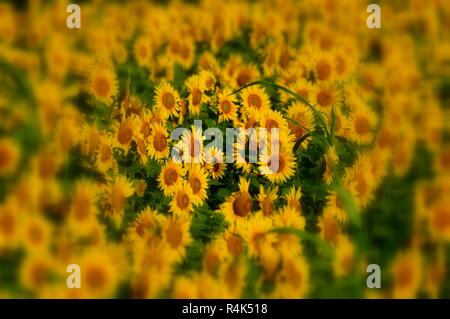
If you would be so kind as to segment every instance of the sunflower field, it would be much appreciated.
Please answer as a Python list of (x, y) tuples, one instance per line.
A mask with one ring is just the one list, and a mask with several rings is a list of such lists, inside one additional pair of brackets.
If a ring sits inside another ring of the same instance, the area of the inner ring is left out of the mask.
[[(67, 28), (69, 0), (0, 1), (0, 298), (450, 298), (450, 131), (450, 2), (445, 0), (408, 0), (375, 1), (381, 9), (381, 28), (367, 27), (369, 0), (168, 1), (79, 1), (81, 28)], [(208, 128), (225, 135), (229, 128), (278, 130), (279, 134), (267, 137), (279, 146), (251, 162), (254, 147), (247, 136), (238, 136), (231, 148), (231, 162), (225, 143), (211, 144)], [(368, 265), (380, 266), (379, 287), (367, 287)], [(79, 287), (68, 286), (69, 265), (79, 267), (81, 279)], [(177, 128), (185, 128), (178, 140), (172, 137)]]

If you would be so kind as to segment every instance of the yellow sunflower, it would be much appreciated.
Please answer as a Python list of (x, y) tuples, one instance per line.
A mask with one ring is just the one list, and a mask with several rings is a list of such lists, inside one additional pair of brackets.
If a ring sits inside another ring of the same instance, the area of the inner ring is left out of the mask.
[(278, 198), (277, 194), (278, 190), (278, 187), (275, 187), (266, 191), (264, 188), (264, 186), (260, 185), (260, 188), (258, 198), (259, 204), (262, 214), (264, 217), (268, 217), (273, 215), (275, 211), (275, 202)]
[(187, 181), (192, 189), (193, 197), (193, 201), (196, 205), (200, 206), (206, 200), (207, 196), (208, 181), (207, 180), (207, 174), (203, 168), (197, 164), (193, 164), (188, 170), (188, 176)]
[(136, 136), (136, 130), (138, 122), (137, 118), (135, 116), (131, 116), (124, 121), (120, 123), (116, 123), (114, 126), (115, 138), (114, 142), (114, 146), (119, 148), (125, 151), (127, 154), (130, 148), (131, 143)]
[(74, 235), (82, 235), (91, 232), (93, 225), (95, 225), (97, 221), (98, 210), (97, 207), (97, 198), (98, 188), (92, 181), (86, 180), (80, 180), (76, 185), (73, 195), (71, 208), (67, 220), (68, 225)]
[(97, 99), (102, 102), (109, 104), (112, 102), (112, 97), (116, 95), (118, 91), (118, 87), (115, 73), (108, 67), (98, 64), (93, 69), (89, 74), (88, 83), (89, 92)]
[(19, 149), (15, 143), (11, 140), (6, 138), (0, 138), (0, 176), (7, 175), (15, 171), (19, 160), (20, 154)]
[(128, 228), (127, 231), (127, 238), (129, 242), (133, 243), (138, 240), (146, 240), (159, 231), (162, 219), (158, 212), (148, 206), (141, 211), (139, 213)]
[(228, 120), (235, 121), (237, 118), (237, 106), (233, 101), (232, 95), (231, 97), (230, 95), (231, 91), (229, 90), (225, 90), (223, 91), (218, 93), (218, 106), (219, 116), (218, 120), (219, 122), (226, 121), (230, 121)]
[(288, 151), (281, 150), (276, 147), (268, 154), (262, 154), (259, 168), (261, 173), (272, 183), (283, 183), (294, 175), (295, 171), (295, 157), (292, 153)]
[(161, 111), (161, 115), (163, 119), (167, 119), (171, 116), (176, 117), (179, 110), (178, 103), (180, 99), (178, 93), (172, 86), (172, 85), (166, 82), (162, 82), (156, 87), (155, 98), (155, 105), (157, 110)]
[(140, 36), (136, 41), (133, 48), (134, 52), (134, 56), (139, 66), (148, 66), (150, 65), (150, 61), (152, 57), (152, 49), (150, 45), (150, 41), (152, 41), (146, 36)]
[(338, 98), (337, 91), (334, 83), (326, 82), (320, 82), (313, 87), (312, 93), (312, 97), (310, 101), (321, 111), (327, 114), (331, 112), (332, 106), (336, 103)]
[(153, 122), (150, 127), (151, 132), (148, 138), (148, 144), (147, 149), (150, 156), (155, 159), (159, 160), (167, 158), (169, 154), (170, 149), (169, 148), (169, 135), (165, 127), (161, 123)]
[(273, 222), (271, 218), (267, 218), (260, 214), (256, 214), (250, 216), (243, 227), (243, 237), (245, 241), (248, 245), (248, 251), (251, 256), (256, 257), (260, 255), (262, 251), (271, 247), (275, 242), (276, 238), (276, 234), (272, 232), (268, 232), (273, 228)]
[(182, 159), (183, 163), (192, 164), (203, 163), (204, 159), (204, 149), (203, 142), (205, 138), (202, 134), (201, 128), (194, 126), (189, 130), (185, 131), (179, 143), (181, 149), (182, 155)]
[(193, 210), (194, 206), (192, 189), (189, 184), (184, 182), (176, 186), (174, 190), (172, 200), (170, 204), (170, 211), (177, 215), (182, 215), (182, 216), (190, 214)]
[(224, 156), (223, 151), (222, 151), (215, 147), (208, 147), (205, 151), (205, 167), (208, 172), (212, 178), (216, 180), (219, 179), (223, 178), (225, 174), (226, 166), (228, 166), (224, 162)]
[(295, 137), (297, 139), (301, 138), (305, 134), (314, 129), (314, 117), (311, 111), (305, 104), (298, 102), (294, 103), (288, 108), (286, 116), (288, 120), (288, 126), (290, 131)]
[(191, 243), (192, 239), (189, 231), (191, 219), (187, 216), (170, 216), (165, 219), (164, 225), (162, 227), (162, 232), (164, 240), (166, 241), (170, 249), (174, 250), (179, 259), (184, 258), (186, 251), (186, 247)]
[(361, 104), (353, 109), (348, 122), (349, 132), (349, 137), (357, 143), (362, 145), (368, 144), (372, 142), (374, 138), (374, 133), (377, 123), (377, 116), (375, 112), (368, 106), (364, 104)]
[(181, 166), (172, 161), (168, 161), (162, 168), (158, 178), (159, 186), (163, 191), (166, 196), (173, 194), (176, 188), (181, 185), (182, 181), (182, 177), (184, 174)]
[(207, 98), (204, 93), (205, 88), (202, 79), (199, 75), (194, 75), (187, 79), (185, 83), (187, 88), (190, 93), (189, 98), (189, 113), (194, 116), (198, 116), (200, 113), (202, 104), (205, 100)]
[(236, 223), (241, 224), (250, 214), (252, 210), (253, 206), (253, 200), (249, 192), (249, 181), (242, 177), (240, 177), (239, 186), (239, 191), (235, 192), (228, 198), (226, 202), (221, 205), (220, 210), (225, 216), (226, 220), (231, 224), (235, 224)]
[(267, 94), (263, 88), (256, 86), (252, 86), (243, 90), (241, 94), (243, 108), (243, 112), (247, 113), (252, 110), (257, 112), (256, 115), (258, 116), (263, 113), (270, 110), (271, 106), (269, 98)]
[(301, 188), (296, 188), (295, 186), (291, 186), (286, 194), (283, 196), (285, 200), (288, 207), (292, 208), (298, 212), (300, 213), (302, 211), (301, 206), (300, 197), (301, 199)]
[(134, 194), (133, 186), (131, 182), (127, 177), (122, 175), (118, 175), (115, 179), (108, 183), (106, 187), (107, 204), (107, 208), (105, 211), (106, 216), (111, 217), (117, 226), (118, 226), (121, 221), (124, 214), (126, 199)]

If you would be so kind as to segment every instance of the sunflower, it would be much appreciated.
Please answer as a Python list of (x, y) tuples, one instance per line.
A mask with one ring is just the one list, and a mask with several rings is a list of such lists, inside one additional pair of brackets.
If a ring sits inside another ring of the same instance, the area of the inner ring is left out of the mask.
[(251, 196), (249, 192), (249, 182), (244, 178), (240, 176), (239, 187), (239, 191), (235, 192), (230, 196), (226, 202), (221, 205), (220, 210), (225, 216), (226, 220), (231, 224), (240, 223), (247, 218), (250, 214), (252, 210), (253, 206), (253, 201)]
[(444, 198), (435, 203), (433, 203), (427, 212), (428, 214), (428, 226), (433, 237), (439, 240), (446, 241), (446, 242), (450, 241), (450, 207), (449, 205), (450, 201), (448, 197), (446, 198)]
[[(274, 222), (274, 227), (277, 228), (279, 227), (284, 228), (293, 228), (304, 231), (306, 223), (305, 217), (301, 216), (298, 210), (288, 205), (286, 205), (280, 209), (279, 214), (275, 215)], [(277, 236), (277, 242), (275, 246), (282, 256), (288, 256), (297, 253), (301, 253), (302, 249), (301, 243), (299, 239), (295, 234), (289, 233), (278, 233)]]
[(259, 205), (261, 209), (261, 211), (264, 217), (268, 217), (273, 215), (275, 211), (275, 202), (278, 198), (277, 194), (278, 190), (278, 187), (274, 187), (273, 189), (269, 189), (266, 193), (264, 186), (260, 185), (260, 188), (258, 197)]
[(46, 252), (49, 248), (50, 243), (53, 230), (52, 224), (47, 221), (44, 217), (36, 214), (30, 214), (23, 222), (21, 226), (21, 238), (24, 246), (26, 250), (30, 253), (35, 253)]
[(111, 137), (106, 135), (100, 135), (99, 145), (96, 157), (95, 166), (100, 172), (104, 173), (111, 169), (115, 168), (117, 162), (114, 160), (112, 147), (113, 143)]
[(271, 106), (269, 98), (267, 94), (264, 89), (258, 86), (251, 86), (243, 90), (241, 94), (243, 108), (243, 112), (247, 113), (251, 111), (251, 110), (256, 111), (255, 115), (259, 115), (265, 112), (270, 110)]
[(272, 219), (264, 217), (263, 215), (257, 214), (255, 215), (251, 215), (243, 227), (243, 237), (245, 241), (248, 245), (248, 251), (251, 256), (256, 257), (260, 255), (262, 251), (271, 246), (275, 243), (276, 237), (275, 233), (269, 232), (273, 227), (273, 223)]
[(335, 167), (338, 161), (338, 157), (335, 150), (334, 146), (330, 146), (325, 154), (325, 165), (324, 180), (327, 185), (328, 185), (332, 184), (334, 175)]
[(20, 241), (20, 235), (21, 237), (20, 228), (20, 212), (15, 200), (7, 199), (5, 203), (0, 204), (0, 251), (3, 251), (3, 249), (11, 248), (13, 249), (17, 247)]
[(324, 209), (324, 213), (329, 213), (335, 217), (338, 222), (345, 223), (347, 220), (347, 213), (344, 209), (344, 207), (342, 201), (339, 194), (335, 191), (331, 191), (329, 195), (327, 201), (327, 203)]
[(114, 146), (119, 148), (128, 153), (129, 149), (130, 149), (131, 143), (136, 136), (136, 130), (138, 122), (137, 118), (135, 116), (131, 116), (124, 121), (120, 123), (116, 123), (114, 126), (114, 136), (115, 134)]
[(135, 42), (133, 50), (134, 52), (134, 56), (139, 66), (149, 66), (151, 57), (152, 57), (152, 49), (150, 45), (150, 40), (149, 38), (145, 36), (140, 36)]
[(177, 186), (174, 190), (171, 203), (170, 204), (170, 211), (177, 215), (182, 215), (182, 216), (190, 214), (193, 210), (193, 195), (192, 190), (190, 186), (187, 182), (183, 182)]
[(301, 298), (306, 296), (309, 291), (310, 287), (309, 269), (308, 265), (303, 257), (295, 256), (290, 255), (283, 258), (281, 271), (276, 274), (275, 288), (269, 297), (276, 298)]
[(54, 266), (55, 262), (52, 257), (47, 254), (29, 254), (21, 263), (18, 275), (21, 283), (25, 288), (33, 292), (37, 293), (41, 292), (50, 281), (50, 278), (55, 275), (56, 271)]
[(0, 138), (0, 176), (4, 176), (10, 174), (15, 171), (16, 168), (19, 161), (20, 155), (19, 149), (15, 143), (10, 139), (4, 138)]
[(167, 158), (169, 154), (170, 149), (169, 148), (169, 135), (165, 127), (159, 123), (155, 122), (151, 124), (150, 129), (151, 132), (148, 138), (148, 143), (147, 148), (149, 155), (153, 158), (157, 160), (161, 160)]
[(301, 188), (296, 188), (295, 186), (291, 186), (288, 191), (283, 197), (285, 200), (288, 207), (292, 208), (298, 212), (300, 213), (302, 211), (301, 206), (300, 197), (301, 199)]
[(228, 298), (240, 298), (242, 290), (246, 283), (246, 273), (247, 268), (245, 263), (241, 260), (233, 261), (235, 260), (230, 260), (222, 263), (219, 271), (219, 277), (223, 283), (227, 291)]
[(236, 87), (240, 87), (244, 86), (244, 85), (256, 80), (259, 76), (259, 72), (256, 66), (255, 66), (251, 64), (243, 64), (245, 65), (240, 64), (234, 72), (234, 84)]
[(320, 230), (320, 237), (335, 246), (341, 235), (341, 227), (331, 211), (325, 210), (318, 220), (318, 226)]
[(227, 257), (227, 249), (225, 240), (223, 238), (219, 238), (206, 245), (203, 256), (203, 269), (212, 275), (216, 274), (221, 265)]
[(231, 91), (229, 90), (225, 90), (223, 91), (218, 93), (218, 105), (219, 117), (218, 119), (219, 123), (223, 121), (229, 121), (229, 120), (233, 121), (237, 120), (237, 106), (233, 101), (232, 97), (230, 95)]
[(370, 162), (364, 161), (364, 157), (360, 156), (357, 160), (352, 167), (346, 169), (343, 180), (343, 184), (354, 197), (359, 207), (362, 208), (366, 207), (368, 203), (372, 200), (375, 194), (374, 193), (375, 181), (372, 175), (372, 171)]
[(331, 108), (337, 101), (338, 96), (337, 95), (337, 91), (334, 83), (328, 82), (320, 82), (313, 87), (311, 101), (322, 111), (327, 114), (331, 112)]
[(327, 52), (320, 51), (319, 53), (314, 55), (314, 70), (315, 78), (319, 81), (333, 81), (335, 77), (336, 69), (336, 62), (333, 55), (331, 53)]
[(188, 216), (168, 216), (165, 220), (162, 230), (163, 237), (167, 244), (169, 248), (175, 251), (179, 259), (183, 258), (186, 252), (186, 247), (191, 243), (192, 239), (189, 231), (191, 220)]
[(120, 250), (115, 247), (102, 247), (102, 249), (89, 249), (81, 256), (79, 264), (81, 269), (81, 287), (83, 295), (87, 298), (109, 298), (115, 295), (122, 276), (122, 261), (124, 257)]
[(204, 160), (204, 149), (203, 142), (205, 138), (202, 134), (201, 128), (194, 126), (192, 126), (191, 130), (186, 130), (182, 136), (180, 141), (180, 145), (182, 154), (182, 159), (183, 163), (193, 164), (202, 163)]
[(129, 242), (133, 243), (138, 240), (146, 240), (156, 233), (159, 229), (162, 223), (162, 219), (155, 210), (149, 207), (147, 207), (142, 210), (139, 213), (128, 228), (127, 231), (127, 238)]
[(290, 133), (294, 135), (296, 139), (300, 138), (305, 134), (309, 132), (314, 129), (314, 117), (311, 111), (305, 104), (298, 102), (294, 103), (288, 108), (286, 116), (288, 120), (288, 126)]
[(226, 243), (227, 254), (231, 256), (236, 257), (240, 256), (244, 253), (245, 249), (245, 244), (243, 240), (242, 236), (235, 232), (229, 229), (224, 233), (223, 237)]
[(294, 175), (295, 171), (295, 158), (291, 152), (285, 151), (275, 147), (270, 153), (270, 155), (266, 154), (262, 154), (259, 168), (261, 172), (270, 182), (275, 183), (283, 183)]
[(187, 181), (192, 189), (193, 197), (193, 201), (196, 205), (200, 206), (206, 200), (207, 196), (207, 191), (206, 193), (208, 187), (207, 174), (203, 168), (196, 164), (194, 164), (189, 168)]
[(124, 214), (125, 204), (127, 198), (133, 195), (134, 191), (132, 184), (127, 177), (122, 175), (118, 175), (113, 181), (109, 182), (106, 186), (107, 208), (105, 213), (108, 217), (112, 217), (117, 226), (122, 219)]
[(82, 235), (92, 230), (92, 227), (97, 221), (98, 210), (96, 204), (98, 190), (95, 184), (88, 180), (80, 180), (76, 185), (73, 195), (71, 208), (67, 220), (69, 228), (76, 235)]
[(288, 128), (288, 124), (286, 120), (279, 111), (274, 111), (270, 110), (268, 111), (263, 113), (260, 120), (260, 127), (265, 128), (269, 131), (273, 129), (285, 130)]
[(391, 270), (393, 282), (393, 298), (415, 298), (419, 290), (422, 277), (422, 261), (420, 252), (413, 248), (401, 252), (396, 256), (393, 262)]
[(177, 116), (179, 109), (178, 103), (180, 99), (178, 93), (172, 86), (172, 85), (166, 82), (161, 82), (156, 88), (155, 97), (155, 101), (156, 109), (161, 111), (161, 115), (163, 119), (167, 119), (171, 116), (173, 117)]
[(202, 102), (204, 102), (206, 97), (204, 93), (205, 88), (203, 84), (202, 78), (198, 75), (194, 75), (187, 79), (185, 84), (189, 92), (190, 92), (189, 97), (189, 113), (194, 116), (200, 115)]
[(361, 104), (353, 109), (348, 122), (350, 138), (359, 144), (365, 145), (371, 143), (374, 138), (374, 133), (375, 127), (377, 123), (377, 116), (375, 112), (368, 106), (364, 104)]
[(343, 235), (338, 238), (336, 245), (335, 254), (333, 262), (333, 270), (336, 277), (341, 277), (347, 275), (351, 273), (355, 267), (356, 260), (355, 249), (353, 244), (347, 236)]
[(97, 99), (102, 102), (109, 104), (112, 102), (112, 97), (116, 95), (118, 91), (118, 87), (117, 83), (116, 76), (110, 68), (101, 64), (97, 64), (89, 74), (88, 83), (89, 92)]
[(180, 186), (182, 182), (182, 177), (184, 174), (181, 166), (172, 161), (168, 161), (162, 168), (158, 180), (159, 186), (163, 191), (166, 196), (173, 194), (176, 188)]

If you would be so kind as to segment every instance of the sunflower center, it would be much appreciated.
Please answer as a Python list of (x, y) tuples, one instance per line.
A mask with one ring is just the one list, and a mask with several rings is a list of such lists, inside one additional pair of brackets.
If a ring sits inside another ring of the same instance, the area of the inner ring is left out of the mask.
[(238, 75), (236, 80), (238, 85), (238, 86), (242, 86), (251, 81), (251, 76), (247, 70), (242, 70)]
[(443, 169), (448, 170), (450, 169), (450, 149), (448, 150), (442, 151), (441, 155), (440, 156), (440, 163)]
[(81, 193), (75, 201), (74, 206), (74, 215), (77, 220), (81, 221), (87, 218), (89, 211), (90, 202), (88, 197)]
[(127, 126), (123, 126), (119, 129), (118, 136), (118, 141), (122, 144), (126, 144), (130, 143), (131, 140), (133, 135), (131, 127)]
[(45, 279), (46, 275), (47, 267), (43, 264), (39, 263), (34, 265), (33, 264), (31, 271), (31, 280), (35, 286), (39, 286), (42, 285)]
[(97, 290), (103, 288), (107, 282), (107, 277), (103, 269), (102, 270), (99, 266), (95, 266), (87, 269), (86, 274), (86, 282), (89, 287), (94, 290)]
[(201, 189), (201, 181), (196, 177), (192, 177), (189, 181), (189, 182), (194, 194), (197, 194)]
[(105, 97), (109, 95), (110, 89), (110, 85), (108, 80), (104, 77), (98, 77), (95, 79), (94, 86), (95, 92), (100, 96)]
[(170, 186), (176, 183), (176, 182), (178, 178), (178, 174), (176, 170), (172, 168), (168, 168), (165, 172), (164, 175), (164, 179), (167, 185)]
[(141, 58), (146, 58), (147, 56), (147, 52), (148, 54), (147, 48), (145, 46), (141, 46), (139, 49), (139, 54)]
[(301, 272), (292, 265), (292, 263), (287, 263), (285, 266), (286, 278), (289, 283), (294, 287), (297, 287), (301, 285), (302, 281), (302, 276)]
[(279, 128), (279, 125), (277, 121), (273, 119), (268, 119), (266, 122), (266, 127), (269, 131), (270, 130), (273, 128)]
[(228, 250), (232, 255), (236, 257), (240, 255), (243, 251), (244, 247), (239, 237), (235, 235), (233, 235), (229, 237), (227, 241), (227, 246)]
[(189, 153), (192, 158), (196, 158), (201, 152), (201, 145), (199, 141), (193, 136), (191, 136), (190, 141), (189, 149)]
[(321, 105), (323, 107), (329, 106), (331, 104), (332, 100), (332, 96), (330, 92), (324, 91), (320, 91), (317, 95), (317, 100), (320, 106)]
[(339, 75), (341, 75), (345, 72), (346, 68), (346, 63), (345, 59), (341, 56), (338, 56), (336, 59), (336, 70)]
[(197, 106), (198, 105), (201, 103), (202, 95), (202, 93), (200, 89), (196, 88), (195, 87), (192, 91), (192, 101), (193, 105)]
[(397, 271), (396, 276), (397, 282), (400, 287), (407, 287), (411, 282), (413, 278), (413, 273), (411, 267), (405, 264)]
[(153, 141), (153, 145), (156, 151), (160, 152), (164, 151), (167, 145), (167, 141), (166, 137), (163, 133), (159, 132), (157, 132), (154, 137)]
[(240, 217), (245, 217), (250, 213), (253, 206), (253, 203), (251, 198), (247, 191), (242, 193), (240, 193), (233, 203), (233, 208), (234, 214)]
[(104, 162), (108, 161), (110, 159), (111, 155), (111, 150), (109, 146), (105, 144), (103, 144), (101, 148), (101, 161)]
[(296, 93), (299, 95), (307, 99), (309, 95), (309, 93), (307, 89), (298, 89), (297, 88)]
[(325, 216), (324, 219), (323, 225), (323, 229), (324, 239), (329, 242), (335, 243), (338, 237), (340, 230), (339, 226), (337, 222), (333, 217), (329, 216)]
[(448, 207), (440, 205), (435, 211), (434, 225), (436, 229), (445, 230), (450, 228), (450, 211)]
[(223, 101), (221, 105), (223, 113), (226, 114), (230, 113), (231, 109), (231, 104), (228, 100), (224, 100), (226, 101)]
[(329, 78), (329, 77), (331, 73), (331, 68), (330, 64), (326, 61), (324, 60), (322, 60), (317, 63), (316, 68), (317, 76), (319, 80), (323, 81)]
[(0, 230), (4, 235), (8, 235), (12, 234), (15, 228), (15, 221), (13, 215), (9, 213), (5, 213), (0, 216)]
[(249, 106), (258, 109), (260, 109), (262, 105), (262, 100), (260, 96), (256, 94), (250, 94), (248, 97), (248, 102)]
[(151, 133), (151, 129), (149, 124), (146, 122), (142, 125), (141, 130), (141, 134), (142, 132), (143, 136), (147, 138)]
[(172, 109), (175, 105), (175, 98), (173, 94), (169, 92), (164, 92), (162, 95), (162, 102), (163, 106), (167, 109)]
[(187, 194), (183, 192), (182, 192), (177, 195), (177, 199), (176, 199), (178, 207), (182, 209), (186, 209), (189, 205), (189, 198)]
[(267, 197), (263, 200), (262, 205), (262, 211), (264, 216), (271, 216), (273, 213), (273, 204), (269, 197)]
[(8, 166), (11, 161), (12, 157), (12, 156), (11, 152), (7, 151), (9, 150), (5, 148), (0, 146), (0, 167), (4, 167)]
[(267, 164), (270, 170), (274, 173), (281, 172), (284, 170), (286, 163), (284, 158), (277, 153), (272, 155), (271, 156)]
[(36, 225), (31, 225), (29, 229), (29, 234), (31, 242), (32, 242), (35, 244), (39, 244), (43, 239), (43, 234), (41, 228)]
[(370, 131), (370, 124), (367, 118), (363, 117), (358, 117), (356, 121), (355, 122), (355, 131), (359, 134), (361, 135), (366, 134)]
[(166, 231), (167, 241), (170, 246), (175, 249), (175, 248), (179, 247), (182, 241), (182, 230), (181, 230), (179, 225), (175, 223), (172, 223), (167, 229)]

